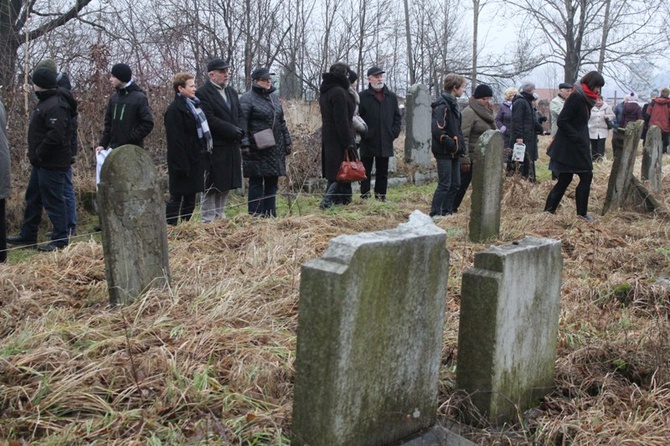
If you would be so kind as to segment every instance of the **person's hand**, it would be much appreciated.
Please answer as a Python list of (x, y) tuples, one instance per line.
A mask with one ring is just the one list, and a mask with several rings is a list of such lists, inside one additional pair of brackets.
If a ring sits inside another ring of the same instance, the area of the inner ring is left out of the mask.
[(241, 140), (244, 135), (244, 130), (240, 128), (237, 128), (237, 133), (236, 138)]
[(516, 141), (516, 143), (523, 144), (523, 138), (517, 138)]
[(286, 155), (290, 155), (292, 152), (292, 146), (290, 145), (286, 145), (285, 148), (285, 153)]
[(103, 146), (99, 146), (95, 148), (95, 151), (96, 155), (100, 153), (100, 152), (105, 149), (104, 148)]
[(249, 146), (245, 146), (241, 147), (242, 156), (249, 156), (251, 154), (250, 147)]
[(462, 163), (461, 162), (460, 167), (461, 172), (462, 172), (466, 173), (471, 171), (471, 163)]

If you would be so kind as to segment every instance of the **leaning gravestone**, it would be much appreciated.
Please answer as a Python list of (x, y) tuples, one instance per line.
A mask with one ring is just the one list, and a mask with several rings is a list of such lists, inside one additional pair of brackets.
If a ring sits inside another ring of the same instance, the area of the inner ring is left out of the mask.
[(302, 268), (301, 278), (292, 431), (294, 445), (327, 446), (386, 445), (434, 425), (437, 409), (437, 395), (445, 311), (449, 256), (445, 247), (446, 232), (434, 225), (428, 216), (415, 210), (408, 222), (393, 230), (335, 237), (321, 258), (307, 262)]
[(406, 125), (405, 148), (405, 162), (409, 163), (422, 167), (430, 167), (432, 164), (431, 145), (432, 136), (431, 135), (431, 99), (427, 85), (415, 84), (410, 87), (406, 100)]
[(457, 386), (469, 394), (475, 407), (492, 423), (517, 420), (517, 416), (553, 388), (559, 315), (562, 268), (561, 242), (549, 239), (526, 237), (521, 242), (501, 247), (492, 247), (475, 255), (474, 267), (463, 274), (462, 280), (458, 351)]
[(500, 163), (503, 151), (503, 138), (498, 130), (489, 130), (480, 136), (473, 154), (473, 162), (471, 208), (469, 227), (469, 239), (474, 242), (481, 242), (498, 236), (500, 231), (501, 211), (501, 196), (503, 177)]
[[(612, 208), (616, 209), (621, 207), (627, 202), (630, 197), (634, 187), (633, 178), (633, 170), (637, 151), (642, 131), (643, 121), (639, 120), (638, 121), (629, 123), (624, 130), (624, 140), (622, 148), (614, 153), (614, 159), (608, 183), (608, 187), (602, 213), (604, 215)], [(620, 128), (619, 133), (623, 132)]]
[(661, 159), (663, 151), (663, 147), (661, 129), (657, 126), (651, 126), (648, 130), (643, 148), (643, 153), (641, 171), (641, 179), (648, 182), (652, 192), (659, 193), (661, 188), (662, 168), (662, 164)]
[(115, 149), (107, 157), (102, 167), (98, 189), (98, 208), (100, 213), (105, 266), (111, 304), (127, 304), (150, 287), (158, 287), (169, 283), (168, 249), (164, 199), (157, 177), (157, 173), (151, 158), (145, 150), (137, 146), (126, 145)]

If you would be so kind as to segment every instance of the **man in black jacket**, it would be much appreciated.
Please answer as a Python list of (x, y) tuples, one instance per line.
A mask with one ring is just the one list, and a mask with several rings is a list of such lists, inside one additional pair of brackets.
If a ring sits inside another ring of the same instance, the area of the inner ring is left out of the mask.
[(240, 105), (238, 93), (234, 88), (228, 85), (230, 64), (222, 59), (214, 59), (208, 63), (207, 69), (209, 78), (207, 82), (196, 90), (196, 95), (205, 114), (212, 135), (213, 147), (209, 157), (205, 183), (205, 191), (202, 195), (201, 204), (201, 214), (203, 222), (210, 222), (217, 218), (225, 218), (224, 209), (228, 194), (231, 189), (241, 188), (242, 182), (242, 157), (240, 149), (240, 142), (244, 134), (240, 126)]
[(65, 247), (68, 243), (67, 221), (63, 193), (67, 172), (71, 164), (71, 142), (73, 126), (72, 122), (76, 105), (71, 95), (66, 96), (57, 89), (56, 72), (43, 68), (35, 71), (32, 76), (34, 91), (39, 101), (34, 110), (28, 129), (28, 155), (32, 168), (25, 196), (26, 207), (23, 222), (18, 236), (8, 237), (8, 243), (18, 245), (36, 245), (38, 229), (42, 216), (42, 208), (46, 210), (53, 227), (50, 243), (37, 249), (46, 252), (52, 251)]
[[(77, 217), (76, 204), (76, 198), (73, 183), (73, 170), (71, 166), (67, 171), (66, 182), (64, 188), (64, 198), (66, 209), (66, 216), (68, 229), (68, 233), (71, 237), (76, 234)], [(65, 96), (71, 95), (72, 86), (68, 74), (64, 72), (59, 72), (55, 62), (51, 59), (44, 59), (35, 65), (34, 72), (41, 68), (46, 68), (51, 70), (57, 74), (57, 86)], [(78, 118), (76, 108), (75, 108), (72, 122), (71, 151), (72, 157), (71, 164), (74, 164), (78, 149), (78, 140), (77, 136), (78, 128)]]
[(397, 96), (386, 87), (383, 80), (384, 71), (378, 67), (371, 67), (367, 73), (369, 84), (368, 88), (360, 94), (359, 114), (368, 126), (368, 132), (362, 136), (360, 145), (361, 159), (368, 175), (367, 179), (361, 182), (361, 198), (369, 198), (371, 185), (370, 176), (373, 165), (375, 163), (375, 197), (382, 201), (386, 201), (389, 158), (394, 155), (393, 142), (400, 134), (401, 122), (401, 115), (399, 110)]
[(109, 82), (116, 90), (110, 97), (105, 115), (104, 129), (103, 134), (96, 149), (97, 153), (105, 149), (113, 149), (123, 145), (130, 144), (143, 147), (145, 139), (153, 129), (154, 123), (152, 114), (146, 95), (132, 79), (132, 72), (129, 66), (121, 62), (112, 67)]

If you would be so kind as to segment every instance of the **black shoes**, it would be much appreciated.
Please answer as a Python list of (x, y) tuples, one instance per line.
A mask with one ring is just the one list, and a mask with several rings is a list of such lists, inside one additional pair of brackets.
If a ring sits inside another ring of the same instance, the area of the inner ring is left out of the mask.
[(27, 246), (32, 245), (34, 245), (38, 242), (35, 240), (31, 240), (24, 238), (19, 235), (15, 235), (17, 236), (8, 236), (7, 239), (7, 243), (13, 245)]
[(64, 248), (67, 245), (57, 245), (53, 243), (47, 243), (49, 244), (39, 246), (37, 249), (40, 252), (53, 252)]

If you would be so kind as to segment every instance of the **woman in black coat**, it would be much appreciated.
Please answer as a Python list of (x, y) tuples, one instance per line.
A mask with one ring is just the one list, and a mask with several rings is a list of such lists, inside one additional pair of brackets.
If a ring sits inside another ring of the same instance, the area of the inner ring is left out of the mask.
[[(278, 189), (278, 177), (286, 175), (285, 157), (291, 153), (291, 138), (286, 124), (282, 107), (275, 95), (271, 94), (277, 90), (272, 85), (271, 74), (267, 68), (257, 68), (252, 73), (252, 88), (240, 97), (241, 114), (240, 119), (240, 126), (246, 132), (242, 140), (243, 170), (244, 177), (249, 178), (248, 201), (248, 213), (253, 216), (266, 217), (276, 217), (276, 197)], [(259, 148), (254, 137), (254, 133), (271, 128), (275, 145), (264, 148)]]
[(177, 73), (173, 79), (173, 87), (176, 93), (175, 98), (166, 111), (164, 116), (167, 144), (167, 157), (170, 195), (166, 207), (166, 214), (167, 224), (176, 225), (179, 219), (189, 220), (194, 210), (196, 194), (204, 191), (204, 187), (206, 164), (206, 153), (212, 151), (212, 140), (207, 121), (203, 111), (199, 108), (199, 100), (195, 97), (196, 89), (193, 75), (189, 73)]
[(322, 165), (323, 177), (328, 180), (326, 192), (320, 204), (320, 209), (325, 209), (337, 204), (348, 204), (351, 200), (351, 190), (350, 183), (338, 183), (337, 174), (344, 157), (345, 150), (354, 150), (355, 144), (355, 133), (352, 121), (355, 109), (355, 101), (349, 93), (349, 66), (343, 63), (335, 63), (330, 68), (328, 73), (322, 73), (319, 102), (322, 119)]
[(591, 71), (580, 80), (579, 84), (574, 86), (574, 92), (567, 99), (557, 121), (558, 129), (549, 151), (550, 160), (549, 169), (558, 174), (558, 181), (549, 193), (544, 210), (551, 213), (555, 212), (567, 188), (571, 182), (574, 174), (578, 175), (580, 180), (575, 193), (577, 215), (589, 222), (593, 221), (592, 217), (588, 215), (588, 203), (590, 192), (590, 187), (593, 176), (592, 172), (593, 168), (588, 127), (588, 123), (591, 110), (605, 82), (601, 74), (596, 71)]

